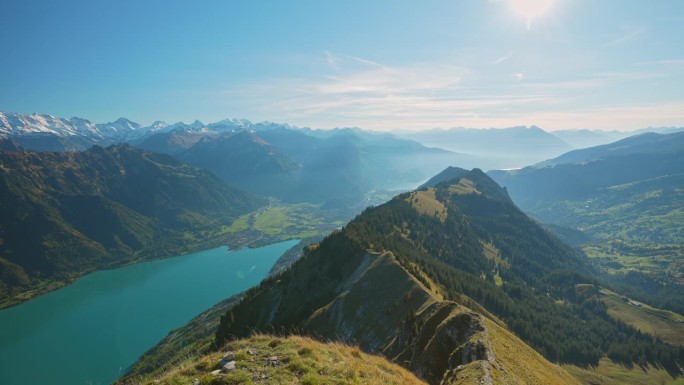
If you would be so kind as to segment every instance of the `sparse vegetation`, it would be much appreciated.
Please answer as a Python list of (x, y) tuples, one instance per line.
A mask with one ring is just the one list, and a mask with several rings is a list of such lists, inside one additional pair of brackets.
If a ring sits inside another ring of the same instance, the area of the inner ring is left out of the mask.
[(436, 199), (435, 194), (435, 188), (429, 188), (425, 190), (418, 190), (411, 193), (407, 199), (411, 204), (420, 214), (438, 217), (442, 222), (446, 219), (447, 213), (446, 209), (443, 204)]
[[(132, 379), (126, 384), (192, 384), (195, 379), (201, 384), (278, 384), (322, 385), (327, 384), (345, 385), (378, 384), (395, 385), (426, 384), (409, 371), (387, 361), (383, 358), (366, 354), (360, 351), (358, 347), (349, 346), (338, 343), (321, 343), (308, 338), (294, 336), (283, 338), (264, 335), (258, 335), (250, 338), (234, 341), (223, 347), (220, 352), (215, 352), (183, 363), (156, 378), (137, 382)], [(219, 368), (218, 362), (223, 356), (223, 351), (233, 351), (235, 356), (236, 369), (229, 373), (215, 375), (210, 372)]]

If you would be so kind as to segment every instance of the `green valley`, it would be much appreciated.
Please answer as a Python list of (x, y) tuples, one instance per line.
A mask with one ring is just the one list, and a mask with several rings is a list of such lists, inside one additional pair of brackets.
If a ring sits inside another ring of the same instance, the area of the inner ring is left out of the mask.
[(557, 226), (553, 229), (562, 236), (579, 230), (581, 236), (572, 236), (566, 239), (582, 249), (602, 273), (601, 278), (621, 292), (640, 301), (684, 314), (684, 219), (684, 133), (678, 132), (670, 134), (645, 134), (627, 138), (611, 144), (570, 152), (552, 160), (518, 170), (506, 171), (492, 171), (488, 173), (501, 185), (506, 186), (516, 204), (539, 220)]

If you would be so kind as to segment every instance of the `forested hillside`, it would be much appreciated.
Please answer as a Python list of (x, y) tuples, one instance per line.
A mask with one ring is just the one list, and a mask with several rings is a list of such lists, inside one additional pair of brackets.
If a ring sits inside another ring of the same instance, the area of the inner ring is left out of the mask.
[(208, 227), (230, 224), (233, 219), (264, 204), (263, 200), (228, 185), (210, 173), (181, 163), (169, 156), (145, 152), (125, 144), (104, 148), (96, 146), (85, 152), (59, 153), (14, 152), (0, 151), (0, 298), (3, 303), (17, 300), (29, 289), (44, 289), (58, 282), (65, 282), (94, 269), (114, 266), (135, 260), (174, 255), (198, 246), (187, 239), (186, 234), (200, 232)]

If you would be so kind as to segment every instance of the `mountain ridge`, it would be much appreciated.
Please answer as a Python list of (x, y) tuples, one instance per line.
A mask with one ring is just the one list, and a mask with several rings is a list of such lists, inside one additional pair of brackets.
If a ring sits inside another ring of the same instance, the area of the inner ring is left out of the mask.
[[(431, 384), (486, 383), (490, 384), (579, 383), (551, 361), (590, 367), (607, 358), (626, 365), (642, 358), (648, 363), (679, 373), (672, 360), (682, 359), (659, 342), (609, 318), (597, 297), (596, 282), (580, 272), (591, 269), (585, 258), (541, 228), (514, 206), (506, 191), (480, 170), (459, 170), (459, 175), (395, 197), (383, 205), (368, 208), (354, 220), (304, 251), (304, 255), (291, 266), (244, 293), (229, 304), (223, 304), (192, 321), (218, 323), (213, 346), (223, 346), (224, 342), (247, 337), (253, 333), (298, 334), (359, 345), (365, 352), (378, 353), (416, 373)], [(119, 383), (135, 378), (154, 379), (154, 369), (167, 367), (167, 361), (190, 353), (200, 345), (211, 351), (209, 339), (192, 339), (193, 325), (172, 334), (144, 357)], [(216, 313), (223, 313), (219, 322)]]
[(209, 225), (230, 224), (231, 219), (265, 204), (263, 200), (229, 186), (208, 172), (183, 164), (167, 155), (145, 152), (125, 144), (104, 148), (96, 146), (85, 152), (48, 153), (16, 151), (0, 151), (0, 259), (2, 264), (0, 292), (3, 302), (9, 301), (45, 280), (55, 283), (64, 282), (92, 269), (182, 252), (193, 246), (183, 239), (185, 231), (196, 231)]
[[(636, 360), (639, 353), (625, 348), (626, 355), (615, 354), (607, 348), (630, 338), (639, 339), (638, 347), (658, 343), (610, 319), (596, 301), (595, 291), (578, 288), (594, 287), (595, 281), (581, 273), (590, 269), (586, 260), (540, 227), (514, 206), (507, 193), (480, 170), (474, 170), (449, 181), (400, 195), (383, 205), (368, 209), (342, 229), (311, 248), (291, 269), (250, 290), (241, 302), (226, 313), (217, 331), (216, 343), (235, 337), (243, 337), (251, 331), (294, 332), (358, 343), (364, 350), (381, 353), (407, 366), (433, 384), (459, 376), (460, 370), (474, 362), (478, 373), (488, 373), (480, 367), (489, 355), (477, 337), (471, 340), (467, 331), (481, 330), (483, 321), (461, 322), (474, 317), (468, 309), (488, 309), (483, 317), (497, 325), (499, 317), (521, 338), (548, 358), (580, 365), (595, 365), (605, 353), (614, 359)], [(670, 351), (658, 359), (671, 370), (677, 371)], [(458, 327), (444, 327), (446, 320), (453, 320)], [(571, 336), (576, 333), (586, 333), (583, 340)], [(447, 357), (460, 357), (449, 362)]]

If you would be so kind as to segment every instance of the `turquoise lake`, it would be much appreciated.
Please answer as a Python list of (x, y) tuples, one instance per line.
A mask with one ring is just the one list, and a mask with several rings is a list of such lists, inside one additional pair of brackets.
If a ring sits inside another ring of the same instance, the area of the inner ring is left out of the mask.
[(220, 301), (259, 283), (267, 274), (280, 255), (299, 241), (293, 240), (253, 249), (244, 249), (228, 252), (226, 247), (218, 248), (178, 257), (128, 266), (118, 269), (95, 272), (60, 290), (44, 295), (24, 304), (0, 311), (0, 385), (35, 384), (96, 385), (109, 384), (118, 377), (146, 351), (167, 335), (169, 331), (182, 325), (201, 312)]

